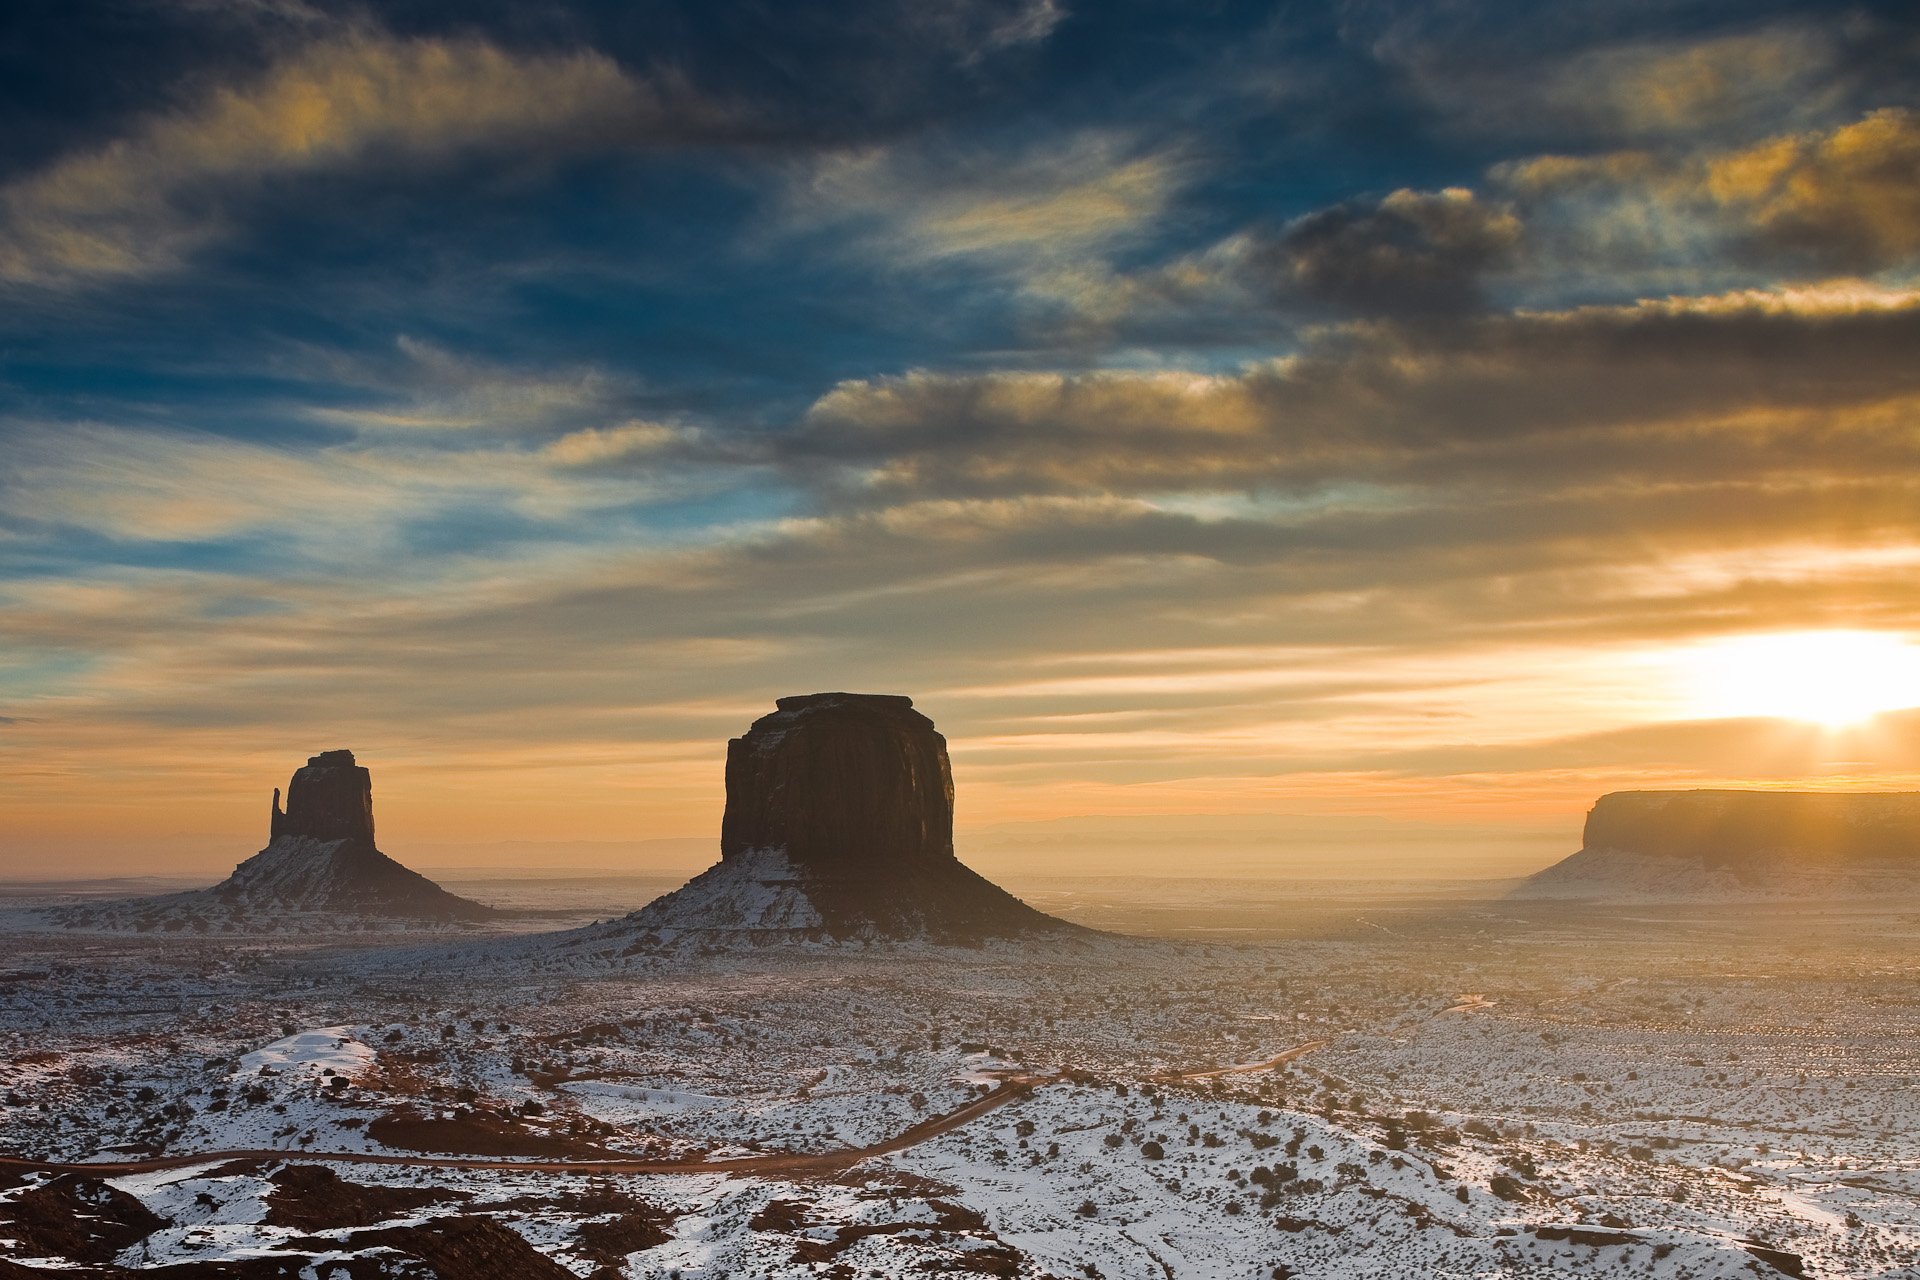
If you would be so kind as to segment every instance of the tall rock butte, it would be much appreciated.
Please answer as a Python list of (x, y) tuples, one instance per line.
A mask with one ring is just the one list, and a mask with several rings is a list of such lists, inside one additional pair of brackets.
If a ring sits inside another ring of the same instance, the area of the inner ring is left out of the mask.
[(955, 856), (952, 833), (954, 792), (945, 739), (906, 696), (829, 693), (777, 699), (776, 711), (757, 720), (743, 736), (729, 741), (726, 768), (726, 805), (721, 834), (722, 858), (737, 858), (757, 850), (780, 849), (795, 863), (827, 873), (886, 873), (953, 862)]
[(281, 791), (274, 789), (270, 841), (288, 837), (307, 837), (323, 841), (352, 840), (371, 845), (374, 840), (370, 770), (358, 765), (351, 750), (333, 750), (311, 757), (306, 765), (295, 772), (287, 789), (287, 809), (281, 811)]
[(1581, 850), (1524, 882), (1519, 897), (1625, 897), (1630, 898), (1752, 896), (1808, 897), (1920, 891), (1920, 793), (1694, 790), (1617, 792), (1602, 796), (1587, 814)]
[(667, 933), (690, 931), (827, 938), (923, 938), (961, 942), (1078, 929), (1030, 907), (958, 862), (953, 845), (954, 790), (945, 739), (905, 696), (834, 692), (777, 699), (777, 708), (729, 743), (720, 862), (682, 888), (627, 918), (624, 924)]
[(239, 910), (272, 913), (309, 912), (441, 922), (473, 921), (496, 915), (494, 910), (451, 893), (379, 851), (375, 845), (370, 772), (346, 749), (318, 753), (292, 775), (283, 812), (276, 789), (268, 845), (206, 894)]
[(347, 749), (318, 753), (292, 775), (283, 812), (278, 789), (274, 792), (269, 843), (219, 884), (200, 891), (60, 909), (58, 919), (71, 927), (172, 931), (269, 932), (288, 928), (345, 929), (468, 924), (496, 917), (497, 910), (450, 893), (379, 851), (374, 844), (371, 774)]

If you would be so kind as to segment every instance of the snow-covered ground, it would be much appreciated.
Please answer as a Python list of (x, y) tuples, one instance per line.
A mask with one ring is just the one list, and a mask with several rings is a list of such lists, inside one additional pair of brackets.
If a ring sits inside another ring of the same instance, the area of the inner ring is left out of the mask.
[[(1556, 908), (1455, 914), (1336, 939), (1235, 947), (1140, 941), (957, 948), (819, 947), (606, 955), (570, 943), (540, 960), (534, 940), (374, 949), (16, 934), (0, 967), (0, 1154), (101, 1166), (93, 1178), (0, 1167), (1, 1256), (51, 1265), (19, 1222), (64, 1202), (83, 1224), (128, 1220), (101, 1248), (132, 1272), (180, 1261), (431, 1256), (440, 1233), (473, 1231), (499, 1275), (549, 1263), (577, 1276), (689, 1277), (963, 1275), (1137, 1278), (1593, 1276), (1920, 1276), (1920, 916), (1856, 906), (1758, 917), (1600, 914)], [(118, 1162), (198, 1153), (200, 1164), (122, 1173)], [(621, 1159), (652, 1162), (647, 1170), (566, 1166)]]

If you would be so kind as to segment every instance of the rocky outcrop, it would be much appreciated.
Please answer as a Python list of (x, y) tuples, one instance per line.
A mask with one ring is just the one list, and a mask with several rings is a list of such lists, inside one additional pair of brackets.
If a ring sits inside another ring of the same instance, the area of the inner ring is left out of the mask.
[(1920, 889), (1920, 793), (1892, 793), (1697, 790), (1619, 792), (1600, 797), (1587, 816), (1581, 850), (1528, 880), (1519, 893), (1528, 897), (1588, 897), (1837, 896)]
[(294, 772), (287, 791), (287, 811), (281, 811), (279, 789), (274, 789), (270, 841), (286, 836), (305, 836), (324, 841), (357, 840), (371, 845), (374, 840), (370, 770), (358, 765), (350, 750), (332, 750), (311, 757), (306, 765)]
[(923, 867), (953, 861), (953, 786), (945, 739), (906, 696), (826, 693), (777, 699), (777, 710), (755, 721), (746, 734), (729, 742), (725, 776), (726, 804), (721, 837), (722, 859), (739, 858), (760, 850), (781, 849), (795, 865), (830, 873)]
[(778, 699), (777, 708), (728, 745), (721, 862), (682, 888), (619, 923), (665, 939), (690, 933), (751, 936), (764, 941), (793, 937), (825, 939), (918, 938), (958, 942), (1074, 929), (1018, 900), (958, 862), (953, 847), (953, 786), (945, 739), (904, 696), (826, 693)]
[(374, 844), (370, 770), (358, 765), (350, 750), (332, 750), (315, 755), (291, 777), (283, 812), (278, 789), (274, 793), (269, 844), (216, 886), (196, 892), (59, 909), (55, 918), (67, 927), (170, 932), (274, 932), (296, 927), (324, 930), (471, 924), (498, 916), (496, 910), (450, 893), (379, 851)]

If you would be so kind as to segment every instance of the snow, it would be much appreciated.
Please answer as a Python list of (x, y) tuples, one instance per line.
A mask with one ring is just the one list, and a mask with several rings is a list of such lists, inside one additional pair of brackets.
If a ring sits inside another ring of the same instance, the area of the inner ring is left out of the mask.
[(823, 920), (798, 882), (798, 874), (783, 849), (755, 849), (730, 857), (701, 874), (679, 890), (655, 902), (632, 918), (638, 928), (656, 928), (670, 933), (688, 930), (803, 930), (817, 928)]
[[(436, 1188), (453, 1199), (390, 1218), (430, 1227), (451, 1212), (493, 1215), (580, 1277), (596, 1272), (590, 1227), (621, 1220), (620, 1196), (658, 1206), (670, 1238), (623, 1260), (628, 1278), (944, 1274), (1252, 1279), (1279, 1265), (1334, 1279), (1628, 1274), (1701, 1280), (1769, 1273), (1751, 1243), (1800, 1256), (1811, 1278), (1920, 1276), (1920, 1133), (1911, 1084), (1920, 1074), (1920, 915), (1798, 906), (1772, 914), (1482, 914), (1379, 934), (1259, 947), (1132, 941), (850, 948), (783, 945), (614, 960), (555, 941), (379, 950), (17, 935), (0, 998), (0, 1151), (99, 1162), (115, 1148), (203, 1156), (194, 1165), (110, 1179), (170, 1223), (121, 1255), (127, 1267), (284, 1253), (299, 1238), (306, 1257), (353, 1255), (345, 1234), (267, 1225), (272, 1163), (238, 1166), (217, 1153), (279, 1149), (369, 1186)], [(490, 1154), (466, 1169), (414, 1162), (379, 1121), (400, 1112), (466, 1120), (556, 1148), (668, 1161), (803, 1156), (839, 1161), (812, 1168), (551, 1173)], [(1029, 1093), (881, 1156), (857, 1156), (1001, 1088), (1010, 1075), (1034, 1081)], [(1268, 1069), (1176, 1081), (1171, 1075), (1253, 1066), (1320, 1041), (1325, 1047)]]
[(308, 1074), (337, 1074), (352, 1078), (371, 1068), (376, 1058), (376, 1052), (357, 1038), (365, 1029), (342, 1025), (313, 1029), (284, 1037), (241, 1057), (239, 1076), (258, 1075), (266, 1071), (284, 1073), (299, 1069)]

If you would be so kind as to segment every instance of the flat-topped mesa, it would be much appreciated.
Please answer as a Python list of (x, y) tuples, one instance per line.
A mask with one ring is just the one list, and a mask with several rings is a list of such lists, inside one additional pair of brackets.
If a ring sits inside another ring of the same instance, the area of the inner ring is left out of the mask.
[(1920, 792), (1849, 793), (1841, 792), (1695, 790), (1616, 792), (1601, 797), (1586, 817), (1583, 851), (1611, 851), (1694, 860), (1708, 866), (1733, 867), (1756, 864), (1817, 866), (1835, 864), (1906, 862), (1920, 866)]
[(833, 692), (779, 698), (776, 711), (753, 722), (746, 734), (729, 742), (725, 776), (726, 804), (721, 841), (723, 861), (759, 850), (783, 850), (794, 866), (830, 874), (893, 875), (954, 861), (952, 780), (945, 739), (906, 696)]
[(286, 836), (306, 836), (323, 841), (356, 840), (374, 843), (370, 771), (357, 765), (352, 751), (341, 749), (318, 753), (293, 774), (288, 788), (286, 810), (282, 812), (278, 788), (274, 793), (270, 840)]
[(1616, 792), (1600, 797), (1586, 817), (1582, 849), (1525, 880), (1514, 892), (1522, 898), (1718, 901), (1754, 897), (1802, 901), (1920, 893), (1920, 793), (1697, 790)]

